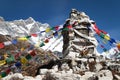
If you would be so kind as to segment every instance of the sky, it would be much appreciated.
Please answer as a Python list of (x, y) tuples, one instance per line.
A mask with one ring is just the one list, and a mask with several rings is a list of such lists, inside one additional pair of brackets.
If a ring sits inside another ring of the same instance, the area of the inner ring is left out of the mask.
[(0, 0), (0, 16), (4, 17), (5, 20), (8, 21), (16, 20), (21, 19), (27, 19), (28, 17), (32, 17), (37, 21), (41, 22), (42, 23), (47, 23), (51, 26), (55, 26), (57, 25), (64, 24), (65, 20), (69, 17), (70, 10), (74, 8), (80, 11), (82, 11), (86, 13), (90, 18), (91, 19), (95, 21), (99, 28), (105, 31), (110, 34), (111, 37), (117, 40), (120, 40), (120, 20), (120, 0)]

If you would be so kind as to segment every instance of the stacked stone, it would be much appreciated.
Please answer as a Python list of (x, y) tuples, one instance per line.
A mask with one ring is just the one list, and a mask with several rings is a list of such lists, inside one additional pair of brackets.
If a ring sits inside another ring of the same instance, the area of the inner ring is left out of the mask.
[(71, 11), (69, 19), (68, 18), (65, 24), (64, 23), (64, 28), (69, 27), (67, 26), (71, 26), (73, 27), (68, 30), (63, 30), (62, 35), (63, 33), (63, 54), (64, 56), (62, 57), (71, 57), (76, 58), (76, 56), (78, 57), (83, 56), (81, 57), (85, 56), (89, 56), (87, 55), (92, 56), (93, 54), (97, 54), (96, 53), (97, 40), (94, 37), (94, 31), (91, 31), (90, 28), (94, 22), (91, 20), (90, 19), (84, 12), (78, 12), (77, 10), (73, 9), (71, 10), (73, 11)]

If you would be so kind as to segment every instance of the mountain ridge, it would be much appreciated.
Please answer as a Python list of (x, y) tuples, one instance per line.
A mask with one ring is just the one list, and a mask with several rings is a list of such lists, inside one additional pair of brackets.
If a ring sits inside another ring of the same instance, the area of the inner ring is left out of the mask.
[[(31, 17), (27, 18), (29, 19), (22, 20), (24, 19), (9, 21), (3, 21), (5, 20), (0, 21), (0, 25), (1, 29), (0, 30), (0, 34), (7, 35), (11, 35), (12, 37), (19, 36), (24, 36), (29, 35), (29, 34), (38, 32), (42, 30), (42, 28), (46, 28), (49, 27), (49, 24), (45, 23), (43, 24), (37, 21), (36, 21)], [(15, 33), (14, 35), (12, 34)]]
[[(32, 44), (35, 45), (35, 44), (39, 44), (40, 43), (40, 40), (45, 39), (46, 37), (53, 33), (51, 30), (50, 32), (47, 33), (45, 32), (41, 34), (40, 32), (42, 31), (45, 31), (46, 30), (46, 28), (49, 28), (51, 26), (48, 23), (40, 23), (40, 22), (36, 21), (32, 17), (30, 17), (24, 20), (23, 19), (20, 19), (21, 20), (5, 21), (5, 19), (3, 17), (0, 17), (1, 18), (0, 20), (2, 19), (2, 21), (0, 21), (0, 33), (1, 35), (10, 35), (12, 38), (16, 38), (16, 37), (24, 37), (32, 34), (38, 34), (38, 36), (37, 37), (32, 37), (29, 40), (30, 43)], [(52, 50), (54, 48), (54, 46), (56, 46), (60, 40), (62, 39), (62, 37), (60, 39), (56, 40), (56, 38), (52, 38), (49, 40), (49, 43), (45, 44), (45, 46), (42, 47), (44, 50), (49, 49)], [(55, 51), (59, 51), (62, 52), (62, 45), (60, 45), (61, 49), (57, 50), (59, 48), (55, 49)], [(50, 46), (52, 42), (54, 41), (54, 44), (52, 44), (53, 46)], [(39, 35), (38, 33), (40, 33)], [(61, 43), (62, 44), (62, 42)], [(49, 47), (49, 48), (48, 48)]]

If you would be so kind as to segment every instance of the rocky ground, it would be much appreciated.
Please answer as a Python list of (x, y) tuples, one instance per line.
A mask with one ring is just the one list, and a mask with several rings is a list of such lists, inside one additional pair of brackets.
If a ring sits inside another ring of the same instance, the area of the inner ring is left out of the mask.
[[(76, 65), (71, 65), (71, 60), (53, 60), (48, 63), (43, 65), (36, 69), (38, 70), (36, 74), (37, 75), (33, 77), (31, 76), (27, 76), (23, 74), (19, 73), (14, 73), (16, 74), (11, 73), (6, 77), (1, 80), (120, 80), (120, 62), (118, 61), (107, 60), (103, 58), (97, 57), (96, 59), (92, 58), (80, 58), (80, 59), (76, 61)], [(32, 74), (33, 74), (35, 73), (31, 73), (29, 68), (29, 72)]]

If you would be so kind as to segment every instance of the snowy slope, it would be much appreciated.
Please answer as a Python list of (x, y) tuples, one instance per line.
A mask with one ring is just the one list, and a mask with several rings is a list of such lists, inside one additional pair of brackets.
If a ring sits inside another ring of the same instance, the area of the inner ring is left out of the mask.
[[(46, 30), (47, 27), (50, 27), (49, 24), (46, 23), (44, 24), (41, 23), (36, 21), (31, 17), (27, 18), (29, 19), (23, 20), (23, 19), (11, 21), (3, 21), (5, 20), (0, 21), (0, 34), (5, 35), (11, 35), (13, 37), (20, 36), (18, 37), (23, 37), (29, 35), (33, 33), (40, 33), (38, 32)], [(60, 37), (60, 38), (56, 40), (57, 39), (53, 37), (53, 38), (50, 39), (49, 43), (46, 43), (44, 47), (41, 47), (46, 50), (46, 49), (49, 50), (49, 49), (55, 51), (60, 51), (61, 53), (62, 49), (62, 37)], [(41, 41), (41, 39), (45, 39), (47, 35), (48, 37), (50, 33), (51, 34), (52, 34), (50, 31), (49, 33), (45, 34), (47, 33), (38, 34), (40, 35), (37, 37), (32, 37), (30, 38), (30, 42), (36, 45), (39, 45)], [(60, 42), (61, 40), (61, 44)], [(56, 46), (57, 45), (59, 46)]]
[(45, 28), (49, 27), (49, 25), (47, 24), (42, 24), (38, 22), (37, 22), (32, 18), (31, 17), (25, 20), (20, 19), (22, 20), (7, 21), (4, 21), (0, 22), (0, 34), (7, 35), (11, 35), (13, 37), (18, 36), (22, 36), (29, 35), (29, 34), (41, 31), (40, 27)]
[(102, 55), (108, 58), (113, 58), (113, 60), (116, 56), (117, 58), (116, 54), (120, 53), (120, 52), (117, 47), (114, 47), (112, 48), (108, 51), (107, 52), (103, 52)]

